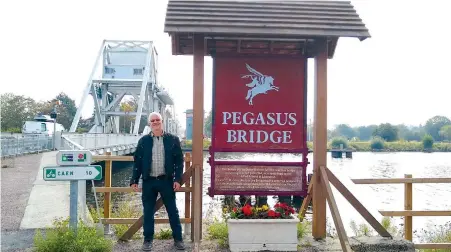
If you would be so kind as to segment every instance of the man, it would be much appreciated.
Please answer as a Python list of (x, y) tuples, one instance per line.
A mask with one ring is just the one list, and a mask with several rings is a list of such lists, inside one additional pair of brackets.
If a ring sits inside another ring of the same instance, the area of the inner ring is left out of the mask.
[(138, 185), (140, 176), (142, 175), (142, 198), (144, 222), (143, 225), (144, 241), (142, 249), (145, 251), (151, 251), (154, 234), (154, 220), (155, 206), (158, 194), (160, 194), (168, 214), (169, 220), (173, 235), (175, 248), (179, 250), (184, 250), (184, 246), (182, 236), (182, 229), (176, 204), (175, 191), (179, 189), (181, 185), (181, 180), (184, 162), (179, 137), (163, 131), (163, 122), (161, 114), (154, 112), (149, 115), (149, 124), (151, 128), (150, 134), (144, 135), (139, 141), (134, 156), (134, 163), (133, 172), (130, 184), (135, 192), (139, 191)]

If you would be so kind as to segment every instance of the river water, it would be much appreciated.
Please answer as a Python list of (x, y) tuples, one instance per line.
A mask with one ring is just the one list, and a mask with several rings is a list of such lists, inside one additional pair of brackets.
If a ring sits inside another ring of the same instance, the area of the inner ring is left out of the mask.
[[(404, 184), (359, 185), (355, 184), (350, 179), (357, 178), (402, 178), (406, 174), (410, 174), (414, 177), (420, 178), (443, 177), (451, 177), (451, 153), (430, 153), (408, 152), (378, 153), (364, 152), (355, 152), (352, 159), (332, 159), (328, 152), (328, 167), (339, 179), (373, 215), (377, 219), (381, 221), (382, 217), (377, 210), (404, 210)], [(413, 210), (451, 210), (451, 184), (413, 184)], [(212, 198), (207, 195), (207, 189), (210, 185), (210, 167), (207, 162), (208, 154), (204, 152), (203, 218), (221, 217), (221, 202), (222, 196), (216, 196)], [(349, 236), (354, 235), (350, 226), (350, 221), (355, 221), (358, 225), (366, 222), (338, 191), (332, 186), (333, 192), (345, 227)], [(238, 159), (248, 161), (302, 161), (300, 156), (289, 154), (241, 154), (227, 155), (221, 159)], [(413, 217), (414, 241), (418, 241), (422, 234), (422, 229), (428, 230), (439, 224), (444, 224), (451, 221), (451, 217)], [(132, 163), (128, 162), (113, 162), (113, 169), (112, 186), (129, 186), (129, 180), (131, 175)], [(122, 199), (140, 205), (140, 193), (130, 194), (125, 197), (121, 193), (113, 194), (113, 199), (116, 203)], [(177, 193), (177, 202), (179, 207), (180, 217), (184, 216), (184, 193)], [(91, 192), (90, 183), (88, 183), (87, 196), (88, 203), (94, 204), (94, 198)], [(327, 207), (328, 229), (334, 226), (329, 209)], [(393, 217), (394, 221), (402, 231), (402, 217)], [(268, 202), (271, 206), (278, 198), (269, 195)], [(307, 167), (307, 174), (312, 173), (312, 164)], [(309, 154), (308, 159), (312, 163), (314, 155)], [(96, 186), (102, 186), (104, 181), (99, 181)], [(161, 216), (166, 213), (160, 212)]]

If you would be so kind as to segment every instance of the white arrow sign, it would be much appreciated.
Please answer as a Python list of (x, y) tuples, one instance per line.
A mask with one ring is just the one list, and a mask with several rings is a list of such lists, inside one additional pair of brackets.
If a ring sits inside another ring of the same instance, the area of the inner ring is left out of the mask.
[(51, 166), (43, 168), (43, 179), (47, 181), (60, 181), (81, 180), (102, 180), (102, 167), (99, 165), (94, 165), (92, 166)]

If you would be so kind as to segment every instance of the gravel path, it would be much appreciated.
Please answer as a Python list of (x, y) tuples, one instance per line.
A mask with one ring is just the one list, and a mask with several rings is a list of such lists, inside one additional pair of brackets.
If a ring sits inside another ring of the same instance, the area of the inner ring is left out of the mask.
[[(1, 168), (1, 235), (2, 233), (1, 242), (2, 251), (24, 251), (32, 246), (34, 233), (34, 230), (19, 230), (21, 221), (24, 215), (25, 209), (36, 177), (38, 172), (42, 154), (33, 154), (29, 155), (16, 157), (14, 167)], [(9, 163), (8, 159), (5, 163)]]

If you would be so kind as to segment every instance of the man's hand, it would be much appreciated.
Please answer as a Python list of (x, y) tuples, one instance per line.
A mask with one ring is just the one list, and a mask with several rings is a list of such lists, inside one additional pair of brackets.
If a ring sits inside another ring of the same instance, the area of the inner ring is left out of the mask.
[(134, 192), (139, 192), (138, 184), (132, 184), (131, 186)]
[(179, 190), (181, 186), (178, 182), (174, 182), (173, 187), (174, 191), (175, 191)]

